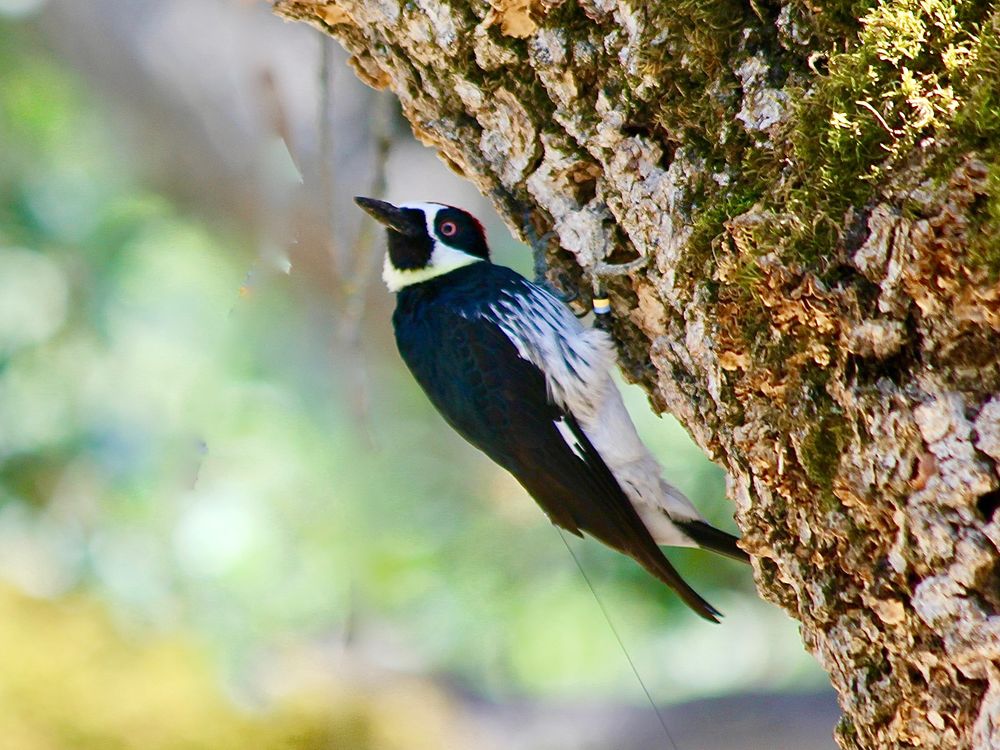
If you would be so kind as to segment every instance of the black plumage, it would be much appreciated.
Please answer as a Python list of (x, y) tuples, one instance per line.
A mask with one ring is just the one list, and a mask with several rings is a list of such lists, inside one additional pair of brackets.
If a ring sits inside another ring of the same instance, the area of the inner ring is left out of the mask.
[(720, 614), (682, 580), (657, 545), (697, 545), (746, 562), (748, 556), (738, 547), (736, 538), (707, 524), (689, 500), (662, 478), (659, 465), (640, 440), (608, 372), (615, 359), (611, 342), (603, 332), (585, 328), (558, 298), (509, 269), (491, 264), (484, 231), (476, 219), (460, 209), (435, 203), (409, 203), (398, 206), (369, 198), (356, 198), (357, 203), (388, 228), (388, 251), (382, 274), (389, 289), (398, 293), (393, 321), (398, 348), (407, 366), (439, 412), (456, 431), (513, 475), (535, 499), (553, 523), (577, 535), (587, 534), (629, 556), (672, 589), (699, 615), (715, 622)]
[[(526, 281), (512, 270), (486, 262), (473, 264), (399, 291), (393, 321), (398, 348), (410, 371), (447, 422), (462, 436), (511, 473), (542, 507), (553, 523), (579, 536), (584, 532), (632, 558), (675, 591), (698, 615), (714, 621), (720, 614), (683, 581), (661, 551), (612, 474), (575, 419), (550, 401), (541, 369), (521, 357), (506, 335), (491, 322), (489, 304), (504, 295), (522, 294)], [(578, 440), (582, 457), (565, 441), (555, 422), (562, 420)]]

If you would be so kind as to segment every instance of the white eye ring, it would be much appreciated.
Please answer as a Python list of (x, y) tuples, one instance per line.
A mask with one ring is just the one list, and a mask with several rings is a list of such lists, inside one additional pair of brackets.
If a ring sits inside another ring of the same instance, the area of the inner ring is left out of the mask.
[(447, 221), (443, 222), (440, 229), (442, 234), (449, 237), (454, 236), (457, 232), (457, 225), (453, 222)]

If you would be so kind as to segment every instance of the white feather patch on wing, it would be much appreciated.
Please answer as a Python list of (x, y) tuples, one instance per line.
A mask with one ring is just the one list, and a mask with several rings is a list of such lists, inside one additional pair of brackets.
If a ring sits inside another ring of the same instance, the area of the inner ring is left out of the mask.
[(483, 314), (501, 329), (518, 350), (519, 355), (539, 368), (545, 376), (549, 395), (553, 402), (572, 413), (579, 419), (594, 412), (598, 405), (595, 398), (615, 361), (613, 343), (605, 332), (583, 326), (564, 303), (537, 285), (524, 280), (519, 289), (506, 291)]
[(567, 444), (580, 459), (586, 461), (586, 457), (578, 440), (568, 425), (566, 424), (565, 419), (561, 418), (553, 422), (559, 431), (563, 439)]
[[(704, 520), (684, 494), (663, 479), (660, 466), (639, 437), (610, 373), (616, 359), (613, 343), (604, 331), (583, 326), (565, 304), (537, 285), (525, 281), (522, 289), (507, 292), (483, 314), (501, 328), (521, 356), (543, 371), (552, 401), (575, 416), (584, 432), (613, 474), (658, 544), (677, 546), (697, 546), (669, 519)], [(564, 439), (575, 451), (577, 446), (567, 425), (555, 422)]]

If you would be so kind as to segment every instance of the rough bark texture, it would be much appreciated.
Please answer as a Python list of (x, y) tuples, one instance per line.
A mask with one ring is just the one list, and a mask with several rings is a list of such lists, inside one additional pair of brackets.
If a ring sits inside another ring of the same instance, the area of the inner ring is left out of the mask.
[(1000, 748), (1000, 492), (1000, 286), (1000, 37), (1000, 18), (988, 3), (957, 0), (489, 0), (336, 0), (278, 0), (277, 12), (332, 33), (350, 50), (359, 77), (396, 92), (416, 134), (477, 185), (523, 234), (525, 211), (559, 238), (549, 249), (550, 275), (587, 293), (597, 264), (649, 260), (609, 282), (623, 369), (649, 391), (655, 407), (675, 413), (709, 455), (726, 468), (759, 591), (801, 621), (804, 640), (828, 671), (845, 711), (837, 736), (843, 748)]

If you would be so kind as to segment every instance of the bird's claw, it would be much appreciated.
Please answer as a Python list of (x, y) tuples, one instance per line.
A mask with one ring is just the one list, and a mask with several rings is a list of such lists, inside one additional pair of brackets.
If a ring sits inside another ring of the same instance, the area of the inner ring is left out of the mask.
[(552, 230), (546, 232), (541, 235), (538, 235), (533, 219), (534, 212), (530, 207), (526, 207), (522, 213), (522, 228), (529, 244), (534, 249), (540, 247), (544, 247), (557, 236), (556, 232)]
[(569, 285), (565, 276), (560, 274), (559, 286), (549, 280), (544, 276), (537, 279), (535, 283), (544, 288), (551, 294), (568, 306), (575, 316), (579, 318), (583, 317), (588, 314), (588, 310), (577, 311), (570, 305), (579, 299), (580, 295), (578, 291), (562, 291)]
[(555, 231), (549, 231), (539, 236), (532, 219), (533, 211), (526, 207), (522, 213), (522, 229), (532, 252), (535, 280), (539, 283), (545, 282), (547, 267), (546, 251), (550, 242), (557, 237)]
[[(547, 276), (548, 270), (546, 251), (549, 244), (558, 238), (558, 234), (552, 229), (539, 236), (532, 220), (532, 213), (531, 209), (525, 209), (522, 215), (523, 230), (532, 250), (534, 266), (535, 283), (543, 287), (554, 296), (568, 306), (581, 297), (577, 291), (567, 292), (562, 291), (561, 287), (565, 288), (571, 286), (567, 281), (564, 275), (560, 275), (559, 286), (549, 280)], [(587, 310), (580, 312), (573, 310), (574, 315), (579, 318), (587, 314)]]

